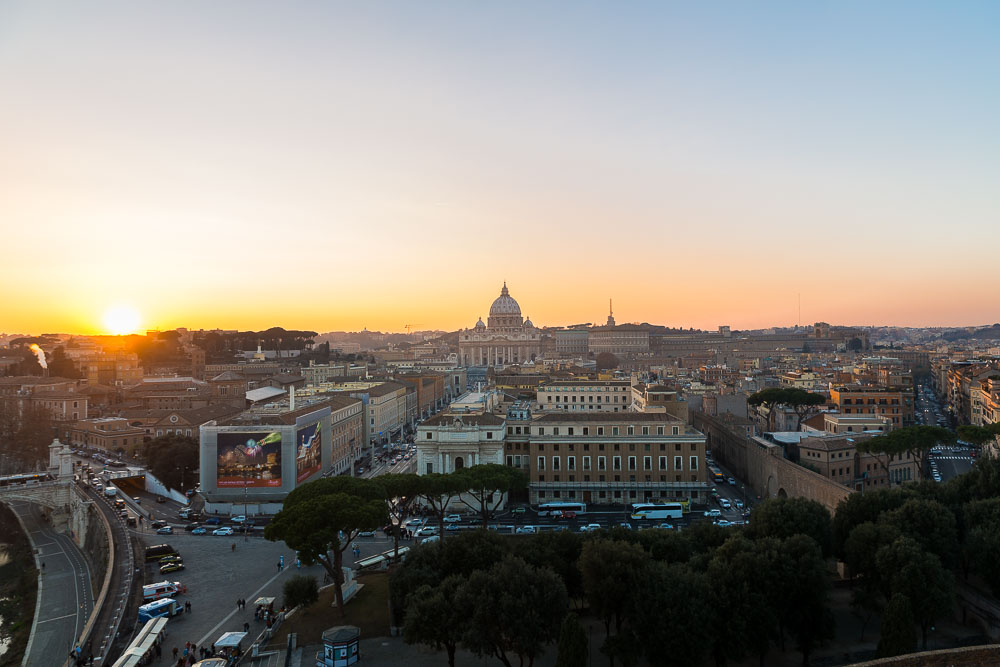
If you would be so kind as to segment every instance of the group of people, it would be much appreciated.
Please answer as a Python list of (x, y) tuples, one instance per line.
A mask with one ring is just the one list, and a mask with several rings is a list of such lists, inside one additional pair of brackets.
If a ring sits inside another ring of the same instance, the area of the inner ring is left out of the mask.
[(69, 655), (70, 659), (73, 660), (76, 667), (82, 667), (94, 665), (94, 658), (92, 653), (88, 653), (88, 655), (84, 656), (82, 647), (80, 645), (76, 645)]
[[(199, 661), (216, 656), (216, 649), (213, 643), (209, 648), (195, 646), (192, 642), (187, 642), (182, 650), (175, 646), (172, 650), (173, 657), (176, 661), (177, 667), (188, 667)], [(159, 658), (161, 651), (158, 643), (156, 646), (156, 654)]]

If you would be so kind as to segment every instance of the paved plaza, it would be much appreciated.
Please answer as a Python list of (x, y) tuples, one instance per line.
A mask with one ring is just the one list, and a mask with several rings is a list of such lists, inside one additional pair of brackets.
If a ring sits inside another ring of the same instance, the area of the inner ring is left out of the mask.
[[(165, 580), (179, 581), (187, 587), (187, 593), (177, 599), (192, 603), (191, 614), (182, 614), (169, 620), (163, 655), (152, 665), (172, 665), (171, 650), (175, 646), (182, 650), (186, 642), (201, 646), (208, 646), (225, 632), (243, 631), (244, 623), (249, 623), (251, 637), (256, 637), (265, 627), (263, 622), (254, 620), (253, 601), (260, 596), (275, 597), (275, 610), (282, 606), (282, 585), (295, 574), (313, 574), (321, 587), (327, 571), (318, 565), (296, 569), (294, 552), (282, 543), (270, 542), (257, 536), (245, 541), (240, 537), (193, 536), (183, 532), (172, 535), (157, 535), (145, 532), (140, 536), (147, 545), (170, 543), (183, 557), (186, 569), (161, 576), (153, 565), (146, 565), (146, 583)], [(364, 557), (385, 551), (392, 546), (392, 541), (379, 534), (374, 538), (359, 538), (358, 543)], [(238, 610), (236, 602), (240, 597), (247, 600), (246, 610)], [(345, 564), (352, 564), (354, 559), (349, 550), (345, 555)], [(278, 564), (280, 556), (284, 556), (284, 569), (279, 571)], [(251, 642), (246, 641), (243, 648), (248, 649)]]

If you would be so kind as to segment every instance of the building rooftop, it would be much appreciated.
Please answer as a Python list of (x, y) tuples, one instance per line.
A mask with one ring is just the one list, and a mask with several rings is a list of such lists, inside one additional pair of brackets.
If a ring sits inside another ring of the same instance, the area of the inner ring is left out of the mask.
[(291, 407), (288, 399), (255, 405), (229, 418), (218, 421), (218, 426), (257, 425), (289, 425), (294, 424), (297, 418), (326, 407), (332, 407), (331, 398), (326, 396), (310, 396), (308, 397), (296, 397), (294, 411)]
[(458, 421), (467, 426), (499, 426), (505, 423), (504, 418), (491, 413), (473, 414), (450, 414), (442, 413), (428, 419), (421, 424), (419, 428), (432, 427), (450, 426)]

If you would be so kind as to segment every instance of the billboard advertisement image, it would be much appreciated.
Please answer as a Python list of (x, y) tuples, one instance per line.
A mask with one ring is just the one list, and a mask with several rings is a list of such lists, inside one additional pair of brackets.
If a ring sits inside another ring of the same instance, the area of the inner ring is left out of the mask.
[(282, 483), (281, 474), (281, 448), (282, 440), (280, 432), (268, 432), (239, 433), (235, 432), (220, 432), (217, 436), (217, 487), (222, 488), (240, 487), (257, 488), (280, 488)]
[(319, 471), (321, 467), (321, 424), (317, 422), (298, 430), (296, 441), (296, 483), (300, 483)]

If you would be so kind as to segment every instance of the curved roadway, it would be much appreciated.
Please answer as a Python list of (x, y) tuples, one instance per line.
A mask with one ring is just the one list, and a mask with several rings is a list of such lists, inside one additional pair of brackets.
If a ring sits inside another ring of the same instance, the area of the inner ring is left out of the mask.
[(36, 613), (22, 665), (61, 665), (66, 661), (87, 621), (94, 604), (89, 567), (83, 555), (69, 536), (57, 532), (42, 518), (44, 511), (39, 506), (25, 502), (15, 502), (10, 505), (23, 523), (36, 554), (36, 565), (41, 572), (36, 605)]

